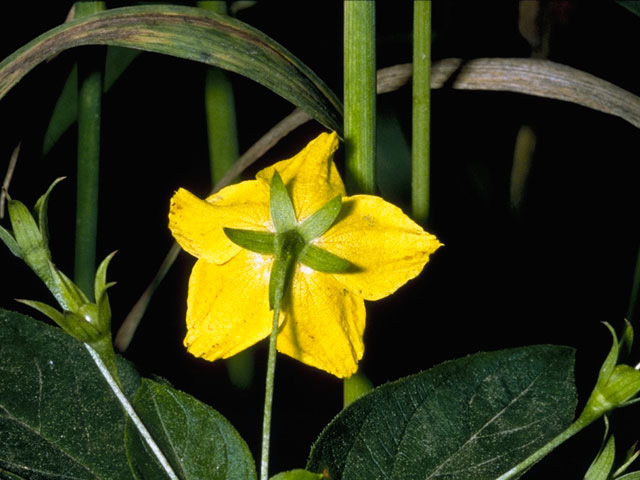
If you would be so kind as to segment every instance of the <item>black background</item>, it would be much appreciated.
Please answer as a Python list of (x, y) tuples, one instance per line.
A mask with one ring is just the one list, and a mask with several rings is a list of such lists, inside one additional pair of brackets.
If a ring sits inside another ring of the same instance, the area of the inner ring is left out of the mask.
[[(432, 211), (428, 227), (446, 246), (435, 254), (420, 277), (389, 298), (369, 304), (363, 372), (377, 385), (470, 353), (538, 343), (567, 344), (577, 349), (576, 375), (581, 408), (610, 346), (609, 334), (600, 322), (607, 321), (619, 330), (625, 317), (639, 241), (638, 130), (620, 119), (573, 105), (515, 94), (440, 90), (432, 92)], [(203, 197), (210, 189), (202, 92), (204, 65), (147, 53), (141, 55), (104, 97), (98, 258), (118, 249), (108, 276), (119, 283), (111, 290), (114, 332), (155, 272), (172, 241), (166, 225), (169, 198), (180, 185)], [(70, 129), (47, 156), (40, 155), (42, 138), (54, 102), (78, 51), (71, 50), (33, 71), (0, 102), (0, 169), (2, 175), (13, 147), (22, 140), (22, 151), (10, 189), (11, 196), (31, 205), (58, 176), (67, 176), (50, 197), (50, 224), (54, 261), (62, 270), (72, 275), (75, 182), (75, 128)], [(222, 362), (208, 363), (187, 355), (182, 345), (187, 279), (194, 260), (183, 253), (159, 289), (126, 356), (146, 375), (159, 375), (217, 409), (233, 423), (258, 459), (261, 427), (265, 341), (255, 347), (256, 375), (251, 389), (242, 391), (230, 385)], [(555, 2), (548, 4), (553, 31), (549, 59), (579, 68), (639, 94), (640, 80), (635, 66), (640, 36), (640, 20), (614, 2)], [(304, 466), (312, 441), (342, 406), (341, 381), (278, 355), (272, 449), (272, 472)], [(238, 18), (267, 33), (310, 66), (340, 96), (342, 88), (342, 2), (262, 2), (238, 14)], [(518, 32), (518, 2), (438, 2), (434, 7), (434, 58), (529, 57), (532, 50)], [(294, 107), (251, 80), (231, 74), (235, 89), (241, 153)], [(65, 19), (69, 2), (14, 2), (0, 13), (1, 58)], [(377, 2), (378, 68), (411, 61), (411, 2)], [(598, 424), (557, 450), (529, 475), (562, 474), (569, 478), (581, 478), (598, 448), (603, 428)], [(0, 248), (1, 306), (34, 314), (12, 300), (16, 298), (49, 299), (49, 294), (24, 264)], [(509, 205), (509, 179), (516, 133), (523, 122), (534, 126), (538, 143), (522, 208), (515, 210)], [(256, 169), (293, 154), (323, 129), (312, 121), (286, 138), (257, 164)], [(410, 142), (410, 87), (378, 97), (381, 111), (396, 119)], [(613, 425), (620, 453), (636, 441), (638, 406), (614, 414)], [(409, 187), (385, 192), (408, 211)], [(406, 176), (406, 158), (384, 159), (386, 167)], [(640, 359), (636, 350), (629, 361), (634, 366)], [(110, 1), (109, 8), (125, 4)]]

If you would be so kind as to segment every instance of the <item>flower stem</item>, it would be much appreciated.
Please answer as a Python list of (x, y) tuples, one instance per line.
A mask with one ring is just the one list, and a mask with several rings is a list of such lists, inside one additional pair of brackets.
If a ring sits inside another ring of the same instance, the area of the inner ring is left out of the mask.
[(133, 407), (124, 394), (97, 352), (89, 345), (85, 343), (85, 346), (98, 368), (112, 390), (121, 405), (144, 440), (147, 444), (166, 473), (171, 480), (178, 480), (177, 476), (170, 465), (168, 461), (135, 411)]
[(553, 450), (565, 441), (580, 431), (600, 416), (588, 415), (582, 414), (579, 418), (566, 429), (538, 450), (514, 467), (500, 476), (495, 480), (506, 480), (519, 477)]
[(344, 133), (346, 157), (346, 183), (350, 193), (374, 193), (375, 187), (375, 117), (376, 87), (375, 42), (375, 1), (344, 0)]
[[(102, 71), (104, 67), (104, 55), (96, 55), (96, 50), (90, 50), (82, 55), (78, 64), (79, 83), (78, 100), (77, 196), (74, 283), (91, 299), (93, 295), (93, 286), (96, 264), (96, 252), (97, 228), (99, 172), (100, 131), (102, 84)], [(81, 1), (76, 3), (76, 17), (86, 16), (105, 9), (105, 1)]]
[(266, 377), (263, 422), (262, 451), (261, 456), (260, 480), (268, 480), (269, 455), (270, 437), (273, 398), (276, 356), (276, 343), (278, 331), (278, 322), (280, 310), (279, 300), (274, 307), (274, 313), (272, 329), (269, 340), (269, 345), (267, 369)]
[(431, 1), (419, 0), (414, 0), (413, 39), (413, 97), (412, 120), (412, 213), (415, 220), (420, 223), (424, 224), (428, 218), (430, 189), (430, 91), (431, 57)]

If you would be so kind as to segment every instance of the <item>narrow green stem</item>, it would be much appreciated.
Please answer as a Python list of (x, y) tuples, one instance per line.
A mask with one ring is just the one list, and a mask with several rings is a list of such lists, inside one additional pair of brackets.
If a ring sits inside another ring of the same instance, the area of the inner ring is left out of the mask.
[(519, 477), (553, 450), (561, 444), (580, 431), (600, 416), (588, 415), (583, 414), (565, 430), (555, 437), (548, 443), (517, 465), (497, 478), (496, 480), (506, 480)]
[[(375, 183), (376, 101), (375, 9), (375, 1), (344, 0), (344, 131), (346, 163), (345, 180), (350, 193), (364, 193), (371, 194), (375, 192)], [(345, 407), (367, 391), (363, 387), (368, 381), (360, 371), (351, 377), (343, 380), (343, 403)]]
[(346, 158), (346, 183), (350, 192), (373, 193), (375, 189), (375, 121), (376, 87), (375, 36), (375, 1), (345, 0), (344, 5), (344, 131)]
[(129, 417), (143, 439), (147, 444), (167, 475), (172, 480), (179, 480), (166, 458), (137, 414), (129, 401), (121, 389), (119, 383), (112, 375), (108, 367), (104, 364), (102, 359), (98, 353), (89, 345), (85, 343), (85, 346), (96, 365), (115, 395), (125, 412)]
[(274, 385), (276, 354), (276, 343), (278, 331), (278, 323), (280, 308), (279, 304), (275, 305), (274, 312), (272, 330), (269, 340), (269, 344), (268, 359), (266, 377), (263, 423), (262, 450), (261, 457), (260, 480), (268, 480), (269, 458), (270, 436), (272, 412)]
[(343, 408), (345, 408), (359, 398), (366, 394), (374, 388), (370, 380), (360, 371), (355, 373), (355, 374), (348, 378), (344, 379), (343, 384)]
[(634, 272), (634, 276), (631, 290), (627, 313), (626, 318), (631, 322), (633, 317), (636, 310), (637, 302), (638, 292), (640, 288), (640, 249), (639, 249)]
[[(78, 63), (79, 83), (78, 106), (77, 188), (76, 213), (75, 259), (74, 281), (88, 297), (92, 299), (96, 262), (97, 220), (98, 212), (99, 164), (102, 81), (104, 64), (104, 55), (97, 55), (94, 49), (84, 52)], [(81, 1), (76, 3), (76, 17), (86, 16), (105, 9), (105, 2)]]
[(412, 121), (412, 214), (416, 221), (424, 224), (428, 218), (430, 189), (430, 87), (431, 65), (431, 0), (414, 0), (413, 39), (413, 98)]

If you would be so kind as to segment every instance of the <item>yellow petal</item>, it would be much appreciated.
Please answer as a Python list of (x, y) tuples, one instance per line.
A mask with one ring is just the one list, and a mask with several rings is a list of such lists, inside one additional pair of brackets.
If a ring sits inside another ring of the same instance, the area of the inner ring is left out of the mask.
[(340, 378), (351, 376), (357, 369), (357, 363), (362, 357), (364, 350), (362, 338), (366, 314), (363, 300), (353, 295), (343, 288), (331, 275), (318, 272), (298, 265), (294, 274), (290, 300), (286, 306), (284, 323), (277, 339), (277, 350), (304, 363), (326, 371)]
[(300, 152), (292, 158), (278, 162), (273, 165), (258, 172), (257, 178), (269, 185), (275, 170), (279, 172), (292, 198), (297, 220), (300, 222), (338, 195), (345, 195), (345, 188), (332, 158), (334, 152), (338, 147), (338, 135), (334, 132), (330, 134), (323, 133), (313, 140)]
[(181, 247), (193, 255), (209, 262), (224, 263), (239, 252), (241, 248), (229, 240), (223, 232), (223, 227), (246, 229), (263, 231), (272, 230), (269, 209), (269, 193), (261, 181), (251, 180), (227, 187), (203, 201), (184, 189), (180, 189), (172, 196), (169, 217), (169, 226), (174, 237)]
[(270, 334), (273, 315), (269, 308), (268, 299), (268, 287), (271, 259), (246, 250), (243, 250), (225, 264), (219, 265), (198, 260), (193, 269), (189, 282), (189, 290), (187, 304), (187, 333), (184, 343), (191, 354), (212, 361), (219, 358), (227, 358), (249, 347)]
[(441, 244), (436, 237), (426, 232), (395, 206), (376, 196), (361, 195), (344, 198), (341, 212), (335, 224), (323, 235), (314, 241), (317, 246), (348, 260), (357, 267), (357, 271), (341, 274), (334, 274), (335, 278), (350, 291), (368, 300), (376, 300), (391, 294), (409, 280), (415, 277), (421, 272), (429, 257)]

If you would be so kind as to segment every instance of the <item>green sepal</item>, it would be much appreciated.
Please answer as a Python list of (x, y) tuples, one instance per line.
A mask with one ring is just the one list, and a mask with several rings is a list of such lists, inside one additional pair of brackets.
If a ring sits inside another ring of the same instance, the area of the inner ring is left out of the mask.
[(54, 308), (42, 302), (30, 300), (19, 299), (18, 301), (37, 310), (52, 320), (67, 333), (78, 340), (89, 343), (94, 342), (101, 337), (101, 333), (92, 320), (89, 320), (88, 315), (83, 317), (82, 315), (70, 311), (60, 312)]
[(96, 301), (99, 323), (101, 329), (106, 330), (110, 329), (111, 310), (107, 293), (108, 288), (116, 284), (113, 282), (106, 283), (106, 276), (108, 265), (116, 252), (114, 251), (105, 258), (100, 264), (96, 272), (94, 286), (94, 294)]
[(613, 434), (608, 439), (605, 445), (594, 460), (590, 466), (584, 477), (584, 480), (608, 480), (615, 458), (615, 442)]
[(54, 283), (49, 287), (52, 293), (64, 310), (77, 311), (84, 304), (89, 303), (89, 299), (73, 281), (66, 276), (63, 272), (59, 270), (49, 261), (51, 275)]
[(222, 228), (227, 238), (237, 245), (243, 248), (260, 254), (269, 255), (275, 255), (275, 235), (271, 232), (256, 231), (230, 228)]
[(275, 171), (271, 181), (270, 192), (270, 209), (271, 219), (277, 232), (280, 233), (292, 230), (297, 226), (297, 222), (293, 205), (290, 197), (279, 173)]
[(297, 261), (317, 271), (325, 273), (345, 273), (354, 269), (353, 264), (347, 260), (311, 244), (307, 244), (302, 250)]
[(323, 474), (313, 473), (303, 469), (296, 469), (292, 470), (279, 473), (269, 479), (271, 480), (321, 480), (326, 477)]
[(634, 337), (634, 331), (632, 326), (629, 320), (625, 319), (625, 327), (622, 335), (620, 341), (621, 344), (625, 346), (627, 352), (630, 352), (632, 348)]
[(49, 239), (48, 236), (48, 216), (47, 214), (49, 197), (56, 184), (65, 179), (65, 177), (60, 177), (54, 180), (47, 190), (37, 201), (34, 207), (34, 211), (37, 217), (40, 232), (45, 248), (48, 248)]
[(12, 254), (19, 258), (22, 258), (22, 252), (20, 247), (11, 233), (0, 225), (0, 238), (5, 244)]
[(298, 232), (307, 243), (317, 238), (326, 232), (333, 224), (341, 211), (342, 205), (342, 200), (340, 195), (338, 195), (323, 206), (309, 217), (297, 228)]

